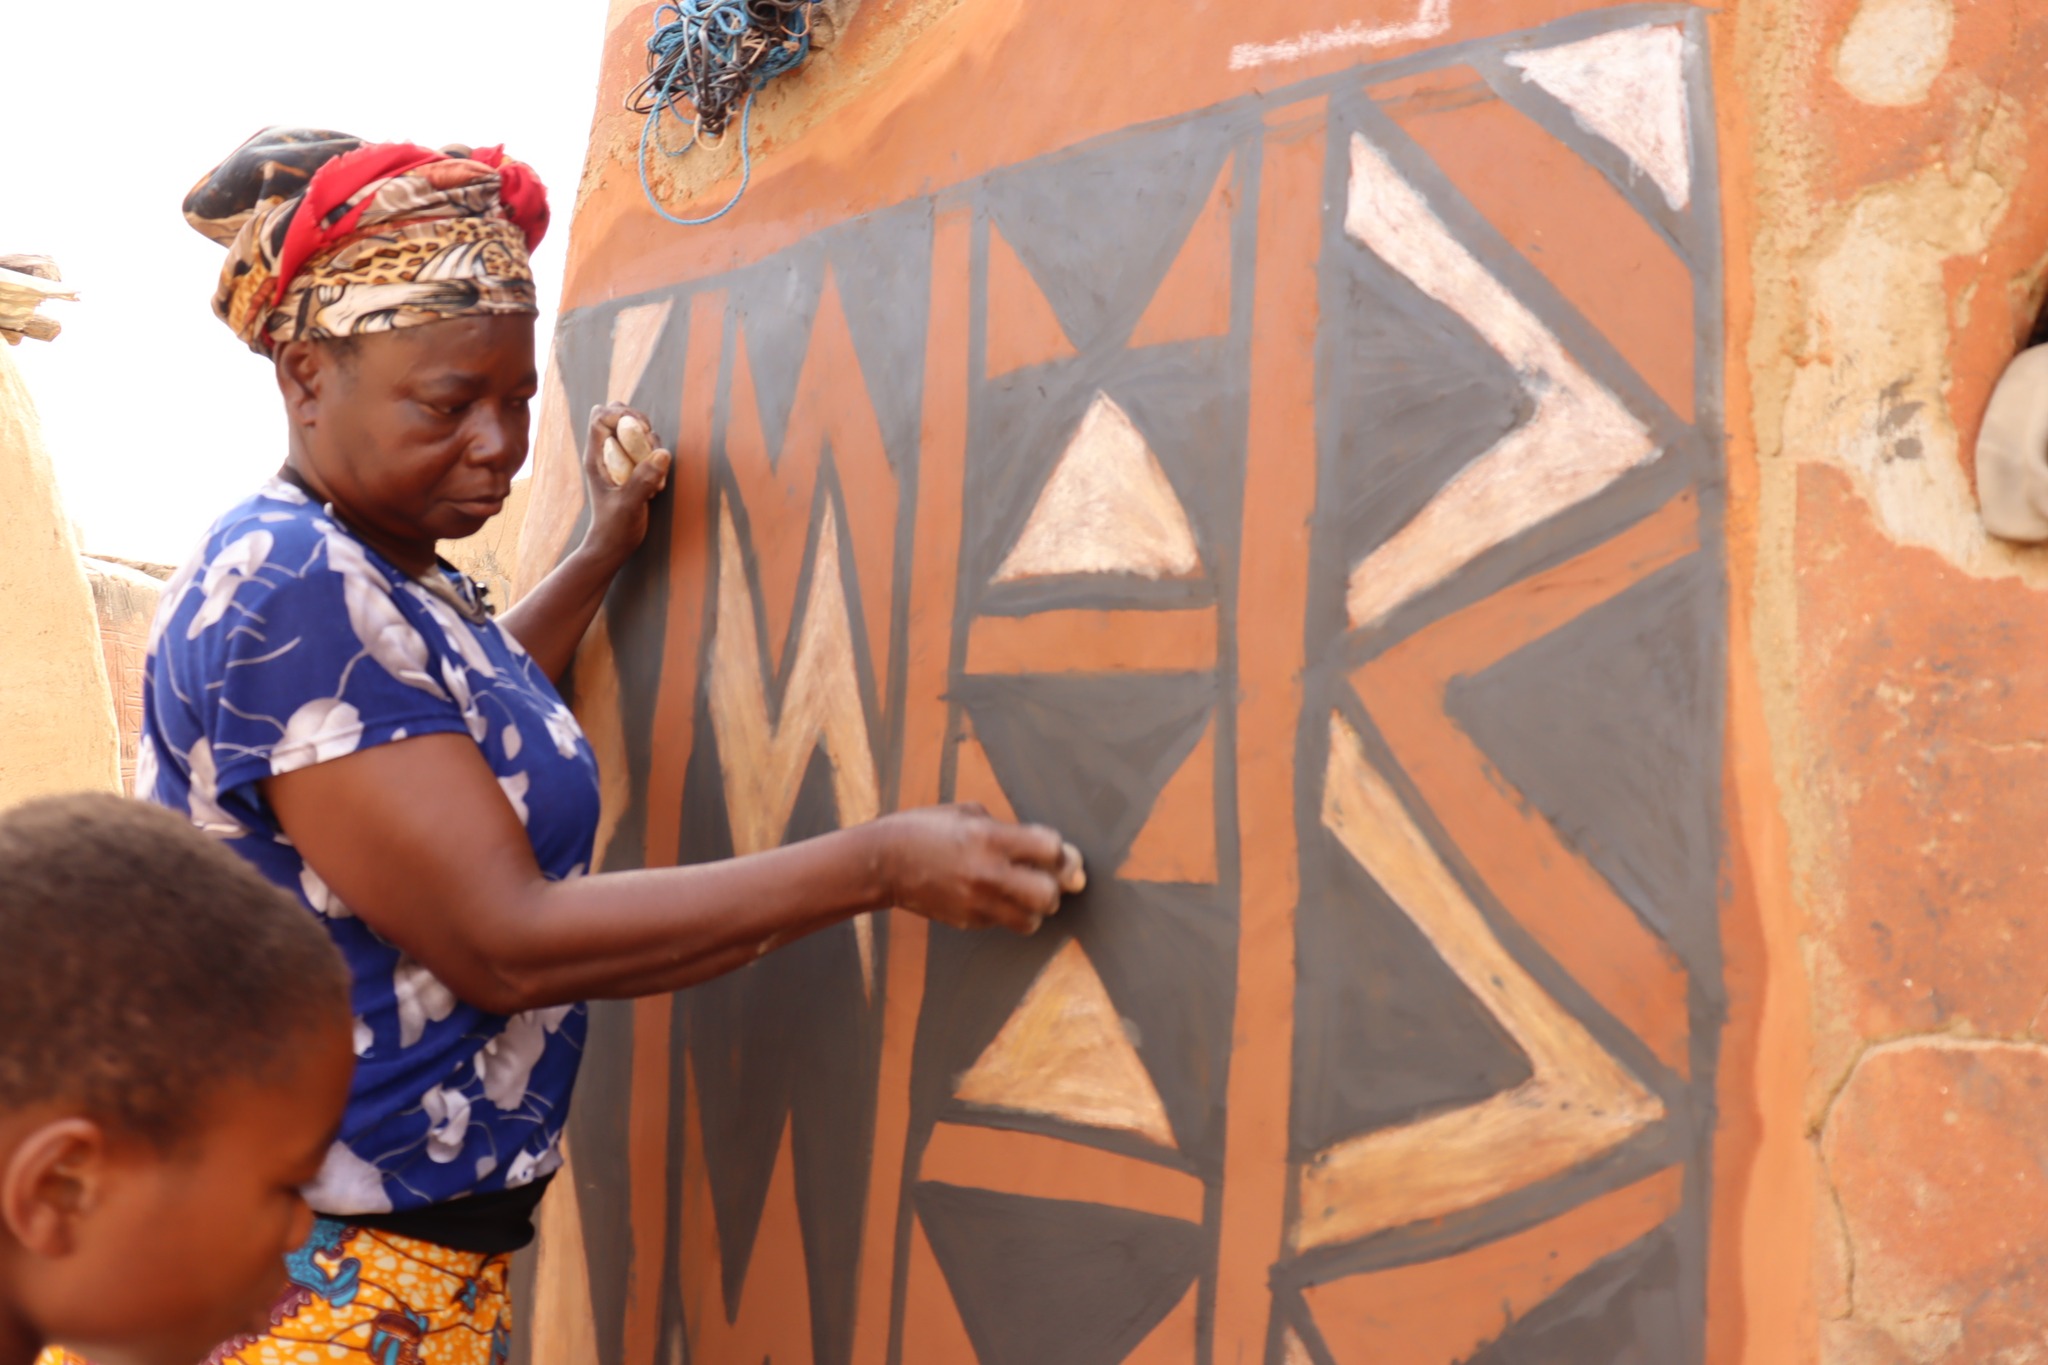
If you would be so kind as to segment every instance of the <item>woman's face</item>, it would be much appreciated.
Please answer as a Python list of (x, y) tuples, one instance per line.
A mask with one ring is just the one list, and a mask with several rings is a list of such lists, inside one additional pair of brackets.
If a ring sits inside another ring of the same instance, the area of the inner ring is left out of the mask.
[(278, 354), (280, 383), (296, 430), (295, 455), (302, 473), (358, 530), (395, 545), (414, 547), (473, 534), (500, 509), (529, 450), (529, 407), (538, 386), (531, 315), (461, 318), (357, 338), (348, 344), (293, 342)]

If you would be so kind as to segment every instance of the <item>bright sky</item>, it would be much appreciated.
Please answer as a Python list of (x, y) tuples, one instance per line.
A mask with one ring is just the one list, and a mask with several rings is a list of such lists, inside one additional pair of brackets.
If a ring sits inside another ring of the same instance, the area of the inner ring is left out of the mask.
[(34, 393), (67, 505), (89, 552), (177, 564), (216, 516), (281, 462), (283, 421), (271, 370), (212, 316), (209, 301), (224, 253), (183, 223), (179, 205), (192, 184), (262, 125), (327, 127), (378, 140), (506, 145), (508, 153), (534, 166), (552, 190), (557, 216), (535, 260), (544, 311), (538, 335), (549, 336), (595, 91), (607, 6), (604, 0), (353, 0), (350, 4), (187, 1), (142, 22), (75, 0), (7, 5), (7, 116), (0, 130), (0, 251), (52, 255), (83, 301), (45, 307), (65, 328), (59, 340), (12, 348)]

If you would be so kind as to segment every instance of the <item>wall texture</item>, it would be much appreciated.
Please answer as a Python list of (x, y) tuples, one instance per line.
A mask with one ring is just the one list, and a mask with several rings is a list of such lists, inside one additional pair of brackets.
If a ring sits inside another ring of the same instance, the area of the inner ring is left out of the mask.
[(0, 347), (0, 600), (9, 604), (0, 622), (0, 807), (43, 794), (84, 789), (115, 789), (119, 778), (119, 746), (110, 689), (98, 637), (94, 601), (62, 508), (32, 399), (13, 359)]
[(95, 604), (99, 642), (112, 693), (119, 742), (121, 791), (132, 792), (143, 718), (142, 703), (150, 631), (166, 581), (129, 565), (87, 556), (82, 562)]
[[(955, 797), (1059, 824), (1090, 854), (1094, 886), (1035, 941), (966, 937), (893, 915), (817, 937), (697, 992), (599, 1011), (571, 1149), (528, 1280), (534, 1361), (933, 1363), (1967, 1362), (2032, 1360), (2048, 1299), (2048, 1006), (2035, 777), (2048, 708), (2027, 667), (2048, 559), (1991, 543), (1977, 523), (1967, 450), (1987, 393), (2039, 304), (2048, 192), (2024, 173), (2048, 117), (2048, 24), (2018, 0), (1744, 0), (1718, 8), (1572, 0), (1329, 0), (1289, 5), (861, 0), (812, 68), (763, 97), (749, 197), (715, 228), (670, 228), (642, 203), (621, 95), (637, 76), (651, 8), (615, 3), (520, 562), (530, 583), (570, 542), (580, 513), (571, 414), (628, 399), (678, 437), (675, 488), (576, 666), (575, 697), (607, 766), (607, 866), (673, 863), (759, 849), (900, 805)], [(656, 164), (672, 208), (715, 206), (733, 186), (730, 153)]]

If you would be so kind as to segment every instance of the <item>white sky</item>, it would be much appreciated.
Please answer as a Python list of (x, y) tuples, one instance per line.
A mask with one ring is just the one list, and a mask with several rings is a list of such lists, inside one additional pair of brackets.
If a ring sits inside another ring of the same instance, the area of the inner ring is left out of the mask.
[(212, 316), (209, 302), (224, 252), (185, 225), (179, 207), (189, 186), (262, 125), (325, 126), (376, 140), (506, 145), (508, 153), (534, 166), (551, 189), (556, 218), (535, 260), (544, 309), (538, 336), (549, 336), (591, 114), (608, 5), (602, 0), (352, 0), (351, 4), (188, 1), (142, 19), (76, 0), (28, 0), (6, 4), (0, 42), (10, 48), (4, 118), (0, 118), (0, 251), (50, 254), (84, 300), (45, 306), (65, 327), (59, 340), (12, 348), (35, 396), (67, 506), (89, 552), (177, 564), (212, 520), (282, 461), (282, 415), (270, 369)]

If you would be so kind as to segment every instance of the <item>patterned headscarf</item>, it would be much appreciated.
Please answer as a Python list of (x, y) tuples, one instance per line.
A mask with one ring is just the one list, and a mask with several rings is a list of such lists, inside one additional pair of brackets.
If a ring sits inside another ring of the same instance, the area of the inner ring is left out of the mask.
[(290, 340), (340, 338), (481, 314), (532, 314), (538, 312), (529, 253), (542, 240), (549, 218), (545, 188), (532, 170), (493, 147), (458, 155), (402, 143), (373, 144), (333, 131), (277, 127), (258, 133), (198, 183), (184, 201), (185, 216), (195, 229), (229, 249), (214, 299), (214, 310), (252, 349), (264, 355)]

